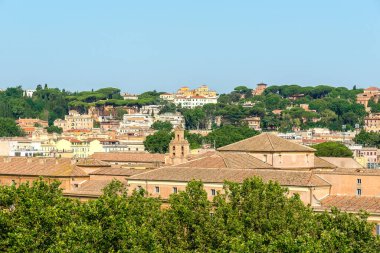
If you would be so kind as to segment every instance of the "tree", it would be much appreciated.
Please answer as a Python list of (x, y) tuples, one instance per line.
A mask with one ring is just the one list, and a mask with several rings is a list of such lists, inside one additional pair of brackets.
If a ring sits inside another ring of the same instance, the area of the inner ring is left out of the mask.
[(363, 130), (358, 134), (357, 134), (353, 140), (355, 141), (355, 143), (361, 144), (365, 146), (376, 147), (380, 148), (380, 134), (375, 132), (367, 132)]
[(46, 128), (48, 133), (56, 133), (61, 134), (63, 131), (63, 129), (59, 127), (52, 125)]
[(201, 147), (203, 143), (204, 137), (202, 135), (193, 133), (189, 133), (188, 131), (185, 131), (185, 139), (187, 139), (190, 145), (190, 149), (196, 149), (201, 148)]
[(0, 118), (0, 137), (7, 137), (24, 136), (25, 134), (23, 130), (18, 126), (14, 120), (7, 118)]
[(144, 144), (145, 150), (146, 150), (153, 153), (164, 153), (168, 152), (170, 142), (173, 137), (173, 135), (171, 132), (163, 130), (159, 130), (161, 131), (158, 131), (152, 135), (147, 136), (145, 142), (144, 140)]
[(143, 189), (130, 192), (126, 190), (125, 185), (119, 181), (114, 180), (103, 189), (103, 193), (99, 198), (85, 202), (64, 197), (59, 181), (48, 182), (42, 178), (30, 184), (24, 183), (20, 185), (0, 186), (0, 252), (7, 252), (380, 252), (380, 239), (373, 234), (374, 225), (367, 222), (368, 215), (364, 213), (355, 214), (342, 212), (334, 208), (328, 211), (315, 213), (310, 207), (304, 205), (298, 194), (290, 195), (288, 190), (275, 182), (263, 182), (259, 177), (245, 179), (242, 183), (225, 182), (223, 190), (210, 200), (202, 182), (198, 181), (190, 181), (184, 190), (172, 194), (168, 200), (169, 206), (163, 209), (160, 199), (149, 197)]
[(343, 144), (336, 142), (326, 142), (311, 146), (317, 150), (315, 154), (318, 156), (327, 157), (352, 157), (353, 155), (352, 151)]
[(156, 130), (163, 130), (169, 132), (173, 129), (173, 126), (171, 122), (167, 121), (157, 121), (153, 123), (151, 127)]
[(258, 132), (252, 129), (245, 125), (241, 126), (239, 126), (225, 125), (220, 128), (216, 129), (207, 135), (205, 139), (212, 145), (214, 145), (214, 143), (216, 148), (217, 148), (236, 142), (253, 136), (258, 134)]

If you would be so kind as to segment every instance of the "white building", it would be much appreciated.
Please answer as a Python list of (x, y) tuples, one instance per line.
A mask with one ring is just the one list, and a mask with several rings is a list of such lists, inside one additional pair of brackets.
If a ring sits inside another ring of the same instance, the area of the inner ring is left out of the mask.
[(145, 105), (144, 107), (143, 105), (140, 111), (143, 114), (147, 114), (152, 115), (153, 112), (153, 115), (157, 115), (161, 109), (163, 107), (160, 105)]
[(176, 96), (174, 100), (174, 104), (179, 105), (181, 105), (182, 108), (194, 108), (199, 106), (201, 107), (206, 104), (216, 104), (217, 102), (217, 97), (213, 97), (195, 96), (188, 96), (186, 97)]
[(172, 102), (174, 100), (175, 96), (175, 94), (171, 93), (164, 93), (160, 95), (160, 98), (167, 101), (171, 101)]
[(32, 97), (34, 93), (36, 90), (24, 90), (24, 91), (23, 95), (27, 97)]
[(125, 93), (122, 95), (124, 100), (138, 100), (138, 95), (126, 93)]
[(185, 125), (185, 122), (184, 117), (180, 114), (182, 113), (165, 113), (163, 114), (159, 114), (155, 116), (155, 121), (164, 121), (169, 122), (173, 125), (173, 129), (174, 128), (178, 126), (182, 126), (184, 129)]
[(152, 116), (148, 114), (125, 114), (123, 117), (123, 121), (119, 124), (122, 126), (129, 127), (127, 126), (132, 126), (151, 127), (154, 121)]

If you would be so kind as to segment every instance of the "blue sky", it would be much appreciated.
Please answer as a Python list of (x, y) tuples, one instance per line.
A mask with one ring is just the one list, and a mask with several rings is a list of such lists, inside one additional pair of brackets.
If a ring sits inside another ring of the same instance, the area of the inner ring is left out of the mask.
[(261, 81), (272, 85), (290, 84), (311, 85), (325, 84), (350, 87), (354, 85), (365, 87), (380, 84), (380, 0), (316, 0), (312, 1), (298, 0), (235, 1), (211, 0), (174, 1), (159, 0), (122, 1), (70, 0), (61, 1), (23, 0), (0, 0), (0, 88), (19, 84), (26, 88), (34, 88), (38, 83), (74, 91), (109, 86), (120, 87), (123, 91), (138, 92), (154, 89), (172, 91), (183, 85), (194, 87), (201, 84), (206, 84), (220, 92), (228, 92), (238, 85), (253, 87)]

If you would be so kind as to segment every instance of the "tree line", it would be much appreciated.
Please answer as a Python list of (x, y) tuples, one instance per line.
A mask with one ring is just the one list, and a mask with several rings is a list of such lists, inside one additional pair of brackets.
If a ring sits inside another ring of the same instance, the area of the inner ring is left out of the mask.
[(329, 212), (315, 212), (309, 207), (304, 205), (298, 195), (288, 196), (288, 191), (275, 182), (264, 183), (260, 178), (245, 179), (242, 184), (226, 182), (223, 193), (219, 193), (210, 201), (201, 181), (190, 181), (185, 190), (171, 195), (168, 201), (168, 207), (162, 208), (162, 203), (160, 199), (148, 197), (143, 190), (128, 192), (120, 181), (114, 181), (104, 189), (103, 195), (97, 199), (84, 202), (64, 197), (57, 181), (48, 185), (43, 179), (30, 183), (25, 183), (18, 186), (0, 186), (0, 252), (7, 252), (379, 252), (380, 248), (379, 238), (373, 234), (374, 226), (366, 221), (368, 215), (364, 213), (357, 215), (342, 212), (334, 208)]
[[(322, 85), (314, 87), (303, 87), (296, 85), (269, 86), (262, 95), (252, 96), (252, 89), (245, 86), (237, 86), (232, 92), (220, 95), (217, 104), (209, 104), (191, 109), (181, 107), (160, 99), (162, 92), (148, 91), (139, 95), (137, 100), (124, 100), (120, 93), (120, 89), (109, 87), (96, 90), (77, 92), (71, 92), (39, 85), (31, 98), (23, 96), (22, 86), (11, 87), (0, 93), (0, 117), (17, 119), (18, 118), (39, 118), (48, 121), (51, 126), (56, 118), (63, 119), (70, 109), (75, 109), (85, 114), (90, 106), (101, 107), (111, 105), (120, 108), (124, 106), (135, 106), (139, 108), (145, 105), (156, 104), (163, 105), (160, 113), (171, 112), (181, 112), (184, 116), (186, 129), (197, 129), (218, 128), (217, 117), (221, 117), (221, 124), (238, 126), (243, 124), (246, 117), (256, 116), (261, 118), (261, 129), (266, 130), (278, 130), (282, 132), (291, 131), (293, 126), (303, 129), (315, 127), (324, 127), (334, 130), (341, 130), (342, 125), (346, 125), (346, 129), (350, 130), (354, 129), (356, 124), (363, 125), (363, 120), (366, 115), (364, 106), (356, 103), (356, 95), (363, 91), (359, 89), (352, 89)], [(308, 104), (310, 110), (306, 110), (300, 107), (301, 104)], [(370, 105), (375, 109), (379, 106), (372, 100)], [(281, 113), (274, 113), (274, 110), (281, 110)], [(124, 113), (123, 109), (117, 112)], [(296, 100), (292, 98), (298, 96)]]

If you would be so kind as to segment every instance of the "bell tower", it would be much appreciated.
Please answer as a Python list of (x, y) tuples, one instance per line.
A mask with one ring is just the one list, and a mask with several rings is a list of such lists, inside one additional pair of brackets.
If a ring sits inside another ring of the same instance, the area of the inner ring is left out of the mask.
[(171, 160), (171, 163), (174, 165), (186, 162), (186, 158), (187, 158), (190, 152), (190, 147), (189, 142), (185, 139), (184, 134), (184, 130), (181, 125), (180, 125), (175, 128), (174, 133), (174, 137), (171, 141), (169, 145), (169, 156)]

